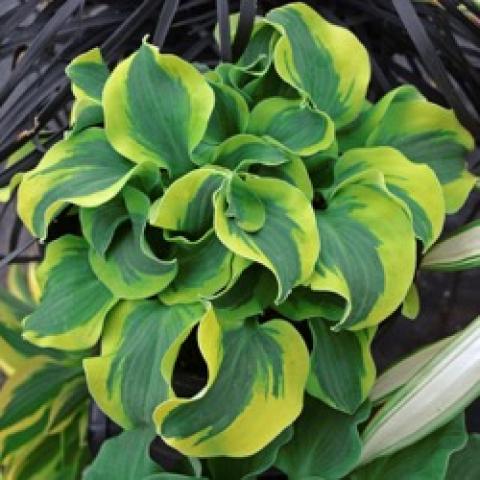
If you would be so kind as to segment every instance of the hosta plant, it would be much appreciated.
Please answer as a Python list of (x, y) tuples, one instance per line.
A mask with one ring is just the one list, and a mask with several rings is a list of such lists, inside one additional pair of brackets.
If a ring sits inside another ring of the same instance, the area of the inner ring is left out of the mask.
[[(473, 147), (473, 139), (449, 110), (429, 102), (411, 86), (400, 86), (373, 104), (365, 99), (371, 71), (367, 52), (351, 32), (326, 21), (306, 5), (299, 3), (277, 8), (257, 20), (248, 45), (236, 64), (222, 63), (212, 71), (159, 51), (145, 39), (140, 48), (110, 71), (97, 48), (77, 57), (67, 69), (75, 98), (70, 132), (47, 152), (37, 167), (23, 176), (18, 191), (18, 213), (31, 233), (48, 244), (39, 272), (42, 294), (39, 306), (23, 320), (24, 338), (37, 346), (70, 352), (98, 350), (83, 361), (88, 389), (99, 407), (126, 432), (106, 444), (85, 478), (170, 478), (146, 454), (155, 435), (189, 459), (191, 475), (219, 478), (251, 478), (274, 464), (292, 478), (343, 478), (360, 463), (370, 465), (379, 455), (391, 455), (442, 426), (447, 441), (438, 471), (444, 475), (449, 454), (462, 447), (466, 440), (462, 419), (447, 423), (466, 403), (447, 404), (449, 411), (381, 451), (373, 446), (384, 417), (378, 415), (366, 429), (364, 456), (358, 430), (372, 413), (368, 398), (377, 377), (370, 347), (378, 325), (403, 305), (410, 306), (417, 258), (431, 248), (441, 233), (446, 214), (459, 210), (477, 179), (466, 170), (465, 156)], [(187, 396), (176, 388), (174, 380), (196, 371), (199, 387)], [(68, 224), (69, 232), (52, 239), (50, 223)], [(423, 393), (416, 376), (404, 388)], [(463, 399), (479, 392), (477, 377)], [(325, 456), (326, 447), (341, 449)], [(459, 434), (451, 445), (452, 429)]]

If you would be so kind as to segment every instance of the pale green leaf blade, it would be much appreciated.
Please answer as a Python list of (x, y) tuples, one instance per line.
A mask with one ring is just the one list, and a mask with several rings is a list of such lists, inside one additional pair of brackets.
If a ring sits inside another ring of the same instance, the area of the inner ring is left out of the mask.
[(480, 267), (480, 220), (475, 220), (463, 226), (435, 245), (426, 255), (422, 260), (421, 267), (428, 270), (453, 271), (458, 271)]
[(416, 442), (452, 419), (480, 394), (480, 319), (478, 318), (428, 362), (425, 366), (385, 403), (367, 426), (363, 434), (364, 448), (362, 455), (362, 463), (366, 463), (380, 456), (389, 455)]
[(290, 324), (280, 320), (273, 320), (260, 325), (255, 321), (248, 321), (244, 324), (221, 325), (211, 310), (199, 326), (199, 346), (208, 366), (209, 378), (206, 387), (194, 397), (189, 399), (176, 398), (159, 405), (154, 415), (158, 430), (164, 441), (184, 454), (199, 457), (226, 456), (240, 457), (253, 455), (268, 444), (300, 415), (303, 401), (303, 393), (308, 372), (308, 352), (302, 338)]
[(160, 54), (154, 46), (144, 42), (141, 48), (117, 66), (106, 83), (103, 96), (103, 104), (105, 112), (105, 126), (108, 139), (118, 152), (137, 163), (152, 162), (168, 171), (172, 177), (177, 177), (192, 169), (191, 153), (201, 140), (207, 128), (208, 121), (214, 105), (214, 94), (207, 82), (193, 66), (174, 55)]
[[(423, 480), (444, 479), (450, 457), (465, 445), (467, 438), (465, 427), (464, 414), (412, 445), (399, 451), (392, 455), (380, 458), (354, 472), (348, 479), (352, 480), (406, 480)], [(461, 480), (466, 480), (463, 476)]]
[(45, 259), (39, 268), (44, 288), (40, 303), (37, 309), (23, 320), (24, 330), (24, 337), (31, 342), (42, 347), (52, 347), (65, 350), (80, 350), (92, 347), (97, 341), (101, 333), (105, 316), (117, 300), (111, 293), (95, 276), (88, 261), (88, 244), (80, 237), (66, 235), (48, 245)]

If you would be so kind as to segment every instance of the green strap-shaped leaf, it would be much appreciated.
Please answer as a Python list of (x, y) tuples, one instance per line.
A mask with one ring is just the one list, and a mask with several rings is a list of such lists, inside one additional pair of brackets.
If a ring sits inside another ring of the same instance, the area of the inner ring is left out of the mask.
[(277, 457), (280, 448), (292, 439), (293, 431), (291, 427), (286, 429), (264, 448), (254, 455), (247, 457), (235, 459), (236, 458), (220, 457), (212, 458), (207, 461), (212, 480), (223, 480), (227, 478), (230, 480), (250, 480), (254, 479), (273, 465)]
[(204, 307), (200, 304), (168, 306), (163, 305), (157, 300), (145, 301), (121, 302), (109, 314), (102, 340), (101, 355), (84, 360), (84, 367), (90, 392), (102, 410), (117, 423), (127, 429), (138, 426), (150, 426), (153, 412), (157, 405), (166, 400), (172, 395), (170, 383), (176, 358), (181, 345), (195, 324), (200, 321), (205, 312)]
[(104, 62), (99, 48), (95, 48), (78, 56), (67, 66), (66, 73), (72, 83), (72, 89), (76, 99), (80, 99), (86, 97), (100, 104), (102, 99), (102, 94), (105, 83), (108, 78), (110, 73), (107, 66)]
[(97, 341), (101, 333), (105, 316), (117, 300), (111, 293), (95, 276), (88, 261), (88, 245), (82, 238), (66, 235), (48, 245), (45, 259), (39, 268), (39, 273), (42, 279), (43, 291), (41, 302), (36, 310), (24, 319), (24, 337), (31, 342), (43, 347), (52, 347), (65, 350), (79, 350), (92, 347)]
[(257, 177), (246, 173), (244, 180), (249, 189), (254, 192), (261, 201), (265, 210), (265, 221), (261, 229), (252, 234), (246, 231), (232, 218), (228, 217), (228, 200), (224, 191), (220, 191), (215, 198), (215, 231), (220, 240), (231, 250), (241, 256), (265, 266), (275, 275), (278, 285), (278, 293), (276, 301), (279, 303), (287, 297), (293, 287), (306, 281), (312, 273), (314, 264), (318, 256), (319, 246), (319, 238), (316, 230), (314, 214), (310, 203), (301, 191), (281, 180)]
[(292, 441), (281, 448), (275, 465), (293, 480), (302, 479), (316, 479), (335, 480), (344, 477), (356, 464), (360, 456), (361, 446), (361, 440), (358, 431), (358, 424), (364, 421), (368, 416), (370, 410), (368, 404), (361, 407), (355, 415), (348, 415), (332, 409), (312, 397), (306, 396), (304, 408), (301, 415), (294, 425), (294, 435)]
[(311, 278), (310, 285), (312, 290), (321, 292), (326, 291), (336, 293), (347, 301), (347, 307), (343, 320), (337, 324), (337, 328), (352, 328), (356, 330), (378, 324), (392, 313), (402, 303), (413, 280), (416, 260), (415, 237), (411, 220), (405, 209), (388, 191), (382, 176), (379, 172), (372, 171), (348, 180), (338, 187), (327, 203), (326, 209), (316, 211), (317, 224), (322, 242), (322, 246), (316, 266), (316, 274)]
[(88, 467), (83, 478), (86, 480), (105, 480), (109, 479), (122, 480), (143, 480), (153, 474), (164, 470), (149, 457), (149, 447), (155, 436), (154, 428), (139, 428), (131, 431), (126, 431), (115, 437), (107, 440), (102, 446), (98, 455), (94, 462)]
[(445, 217), (445, 209), (441, 186), (434, 172), (426, 165), (412, 163), (397, 150), (387, 147), (377, 147), (373, 148), (360, 148), (347, 151), (341, 158), (336, 167), (337, 177), (345, 175), (351, 175), (355, 172), (370, 169), (376, 169), (384, 174), (387, 187), (392, 193), (406, 204), (411, 214), (416, 236), (423, 242), (425, 249), (429, 248), (438, 238), (442, 230)]
[(319, 318), (309, 319), (309, 325), (313, 340), (313, 349), (311, 353), (311, 361), (310, 374), (307, 389), (310, 394), (323, 401), (332, 407), (348, 414), (353, 414), (368, 396), (376, 378), (376, 367), (370, 349), (375, 329), (352, 332), (345, 330), (338, 332), (333, 332), (327, 322)]
[(206, 81), (194, 67), (174, 55), (160, 54), (155, 47), (145, 42), (141, 48), (117, 66), (106, 83), (103, 95), (103, 101), (107, 137), (116, 150), (136, 163), (151, 162), (168, 171), (172, 177), (177, 177), (192, 169), (191, 154), (204, 135), (214, 103), (214, 94)]
[(47, 228), (52, 218), (65, 206), (69, 203), (85, 207), (93, 207), (103, 204), (115, 196), (132, 176), (146, 170), (151, 171), (154, 166), (150, 164), (137, 167), (114, 151), (107, 140), (102, 129), (91, 128), (55, 144), (47, 153), (36, 168), (24, 175), (18, 194), (18, 213), (29, 230), (37, 237), (45, 238)]
[(186, 455), (208, 457), (223, 455), (236, 457), (253, 455), (268, 444), (298, 416), (302, 408), (304, 388), (308, 372), (308, 352), (302, 338), (290, 324), (280, 320), (273, 320), (260, 325), (255, 321), (221, 327), (211, 309), (200, 325), (198, 337), (200, 349), (208, 366), (209, 378), (205, 388), (191, 399), (174, 398), (160, 405), (153, 415), (159, 433), (167, 443)]
[(458, 271), (480, 267), (480, 220), (475, 220), (463, 226), (441, 241), (432, 248), (423, 259), (421, 267), (428, 270), (453, 271)]
[(328, 115), (313, 109), (305, 102), (301, 100), (293, 100), (277, 97), (273, 97), (265, 100), (256, 105), (249, 118), (248, 131), (256, 135), (272, 138), (280, 143), (292, 153), (305, 156), (312, 155), (321, 150), (326, 150), (332, 143), (334, 139), (334, 126)]
[(302, 3), (295, 3), (269, 11), (266, 18), (282, 32), (282, 36), (276, 45), (274, 55), (275, 69), (283, 80), (299, 91), (302, 96), (310, 100), (318, 110), (327, 113), (338, 129), (353, 120), (359, 113), (363, 103), (370, 78), (370, 66), (367, 51), (354, 35), (346, 29), (332, 24), (324, 19), (313, 9)]
[(475, 480), (480, 477), (480, 462), (478, 462), (478, 455), (480, 451), (480, 434), (470, 434), (467, 443), (464, 448), (454, 453), (450, 458), (445, 480)]
[(414, 443), (442, 426), (456, 416), (474, 399), (478, 397), (480, 390), (480, 318), (478, 318), (450, 342), (427, 363), (400, 389), (389, 399), (370, 421), (363, 433), (364, 447), (362, 453), (362, 464), (366, 464), (378, 457), (392, 454)]
[(241, 257), (236, 256), (225, 247), (218, 239), (212, 230), (196, 243), (190, 243), (178, 242), (173, 246), (172, 255), (178, 262), (178, 273), (170, 284), (159, 294), (159, 298), (166, 304), (187, 303), (198, 301), (215, 295), (229, 284), (236, 272), (240, 272), (248, 266), (249, 262)]
[(150, 213), (150, 224), (180, 234), (191, 240), (198, 240), (212, 228), (213, 222), (213, 195), (221, 186), (225, 178), (225, 172), (205, 167), (193, 171), (172, 183), (165, 192), (163, 196), (152, 205)]
[(123, 193), (126, 209), (129, 216), (129, 224), (121, 228), (104, 255), (99, 254), (96, 250), (91, 249), (89, 255), (90, 264), (95, 274), (109, 289), (117, 298), (134, 299), (146, 298), (163, 290), (173, 279), (177, 272), (177, 260), (161, 260), (153, 253), (145, 238), (145, 231), (150, 205), (149, 198), (138, 190), (131, 187), (126, 187)]
[(290, 162), (293, 157), (282, 148), (257, 136), (249, 134), (240, 134), (231, 137), (221, 144), (214, 158), (212, 163), (233, 170), (248, 170), (249, 167), (256, 165), (264, 165), (269, 167), (273, 167)]
[(476, 178), (466, 170), (465, 158), (468, 152), (474, 149), (474, 139), (470, 134), (459, 122), (455, 116), (454, 112), (429, 102), (422, 98), (411, 99), (407, 94), (407, 98), (400, 101), (391, 101), (382, 118), (367, 138), (366, 145), (371, 146), (390, 146), (399, 150), (411, 161), (417, 163), (425, 163), (433, 169), (443, 187), (447, 213), (454, 213), (462, 206), (474, 185)]
[[(380, 458), (355, 471), (349, 478), (353, 480), (403, 480), (407, 479), (422, 480), (445, 479), (448, 464), (450, 457), (464, 446), (467, 440), (464, 415), (462, 414), (452, 421), (411, 446), (401, 450), (392, 455)], [(457, 480), (468, 480), (469, 477), (453, 477)]]

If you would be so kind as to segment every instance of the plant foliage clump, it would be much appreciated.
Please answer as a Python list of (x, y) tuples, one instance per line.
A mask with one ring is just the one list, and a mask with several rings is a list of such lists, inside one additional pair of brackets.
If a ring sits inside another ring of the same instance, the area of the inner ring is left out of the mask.
[[(305, 409), (325, 412), (326, 421), (336, 415), (349, 436), (369, 414), (365, 402), (377, 377), (370, 347), (378, 325), (410, 298), (418, 256), (437, 242), (446, 215), (461, 208), (477, 179), (465, 169), (465, 156), (473, 147), (473, 140), (451, 111), (429, 102), (412, 86), (397, 87), (373, 105), (365, 99), (371, 71), (367, 51), (352, 33), (325, 20), (306, 5), (297, 3), (275, 9), (257, 20), (245, 51), (236, 63), (222, 63), (213, 71), (160, 52), (147, 42), (110, 72), (97, 48), (77, 57), (67, 69), (75, 98), (69, 133), (46, 153), (38, 167), (18, 178), (18, 213), (33, 235), (45, 240), (49, 225), (62, 211), (79, 220), (81, 235), (64, 235), (50, 243), (38, 272), (43, 293), (38, 307), (24, 319), (24, 337), (37, 346), (69, 351), (90, 350), (100, 341), (100, 353), (82, 361), (89, 390), (100, 408), (126, 431), (120, 439), (144, 453), (156, 432), (166, 443), (188, 457), (245, 457), (277, 450), (293, 436), (290, 427), (303, 411), (305, 391), (309, 394)], [(189, 399), (176, 394), (171, 382), (182, 344), (193, 330), (209, 373), (204, 387)], [(357, 436), (339, 464), (322, 466), (338, 479), (354, 467), (361, 453)], [(149, 459), (139, 463), (136, 479), (156, 471)], [(277, 464), (287, 473), (294, 469), (284, 454)], [(221, 462), (211, 462), (210, 471), (223, 468)]]

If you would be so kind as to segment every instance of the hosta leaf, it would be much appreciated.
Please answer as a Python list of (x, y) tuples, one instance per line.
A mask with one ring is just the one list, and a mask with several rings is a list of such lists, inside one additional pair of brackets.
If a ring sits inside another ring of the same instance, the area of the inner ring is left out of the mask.
[[(411, 446), (401, 450), (392, 455), (379, 458), (356, 471), (348, 478), (352, 480), (403, 480), (407, 479), (420, 480), (444, 479), (450, 456), (464, 446), (467, 440), (466, 428), (463, 414), (452, 421)], [(457, 480), (467, 480), (468, 477), (457, 477)]]
[[(329, 115), (338, 128), (350, 123), (359, 113), (363, 103), (370, 77), (370, 67), (367, 51), (354, 35), (346, 29), (332, 24), (321, 17), (315, 10), (301, 3), (295, 3), (269, 11), (266, 18), (282, 32), (282, 36), (275, 46), (274, 63), (277, 72), (283, 80), (298, 90), (301, 95), (311, 101), (315, 107)], [(354, 56), (356, 62), (351, 62)]]
[(9, 292), (27, 305), (33, 308), (36, 304), (40, 295), (38, 283), (36, 279), (36, 262), (32, 262), (27, 264), (13, 264), (8, 267), (6, 285)]
[(84, 360), (84, 367), (90, 392), (102, 410), (117, 423), (126, 428), (151, 424), (152, 413), (158, 404), (168, 399), (172, 393), (170, 382), (176, 357), (183, 341), (197, 322), (201, 319), (205, 312), (204, 307), (200, 304), (166, 306), (154, 299), (132, 302), (120, 302), (109, 315), (102, 339), (101, 355)]
[(145, 230), (150, 207), (150, 201), (148, 197), (138, 190), (127, 186), (123, 192), (125, 204), (129, 217), (129, 223), (123, 228), (122, 226), (103, 256), (91, 248), (89, 255), (90, 264), (95, 274), (109, 289), (117, 298), (136, 299), (149, 297), (163, 290), (175, 277), (177, 270), (177, 260), (161, 260), (153, 253), (145, 238)]
[(48, 245), (45, 259), (39, 268), (39, 275), (44, 286), (41, 302), (36, 310), (24, 319), (24, 337), (31, 342), (43, 347), (52, 347), (65, 350), (79, 350), (91, 347), (96, 343), (101, 333), (105, 316), (117, 300), (111, 293), (95, 276), (88, 261), (88, 244), (80, 237), (66, 235)]
[(450, 458), (447, 472), (445, 480), (475, 480), (480, 477), (480, 462), (478, 462), (478, 455), (480, 451), (480, 434), (470, 434), (467, 443), (464, 448), (454, 453)]
[(390, 146), (400, 150), (411, 162), (427, 164), (433, 169), (443, 187), (447, 213), (454, 213), (462, 206), (475, 183), (475, 177), (466, 170), (465, 158), (468, 151), (473, 150), (474, 140), (468, 131), (459, 123), (453, 111), (444, 108), (420, 98), (412, 99), (408, 97), (402, 101), (394, 101), (390, 103), (379, 123), (369, 136), (366, 145), (371, 146)]
[(162, 471), (161, 467), (152, 460), (149, 455), (149, 447), (155, 436), (153, 428), (140, 428), (130, 431), (126, 431), (115, 437), (107, 440), (103, 445), (96, 459), (85, 472), (84, 480), (105, 480), (111, 478), (117, 480), (142, 480), (152, 474)]
[(248, 107), (242, 95), (229, 86), (211, 81), (210, 85), (214, 92), (215, 96), (215, 102), (213, 110), (209, 120), (207, 129), (201, 142), (194, 152), (194, 163), (201, 165), (211, 163), (217, 147), (224, 141), (235, 135), (240, 134), (246, 130), (249, 112)]
[(66, 73), (72, 83), (72, 90), (77, 100), (85, 97), (100, 104), (102, 99), (102, 94), (105, 83), (110, 73), (107, 66), (103, 61), (100, 49), (95, 48), (76, 57), (66, 68)]
[(217, 317), (222, 322), (237, 322), (249, 317), (262, 314), (266, 307), (274, 302), (276, 294), (276, 282), (274, 276), (262, 266), (254, 264), (243, 270), (237, 269), (236, 273), (233, 277), (229, 286), (211, 301)]
[(253, 165), (264, 165), (272, 167), (290, 162), (292, 156), (282, 148), (257, 136), (249, 134), (240, 134), (231, 137), (221, 144), (213, 160), (213, 163), (232, 170), (246, 170)]
[(51, 403), (63, 388), (64, 384), (81, 375), (81, 366), (65, 366), (54, 363), (46, 357), (36, 357), (23, 367), (21, 371), (9, 378), (3, 387), (0, 396), (0, 447), (2, 458), (27, 442), (35, 441), (37, 436), (46, 429), (48, 418), (45, 413)]
[(427, 363), (453, 340), (453, 337), (447, 337), (432, 344), (420, 349), (414, 353), (401, 360), (390, 367), (378, 377), (370, 394), (370, 400), (376, 403), (384, 401), (390, 395), (395, 392), (417, 374)]
[(352, 415), (368, 396), (376, 377), (376, 369), (370, 349), (375, 329), (357, 331), (353, 332), (345, 330), (338, 332), (332, 331), (329, 324), (319, 318), (309, 319), (309, 325), (313, 340), (313, 349), (311, 353), (311, 361), (310, 374), (307, 389), (310, 394), (318, 398), (334, 408)]
[(305, 102), (301, 100), (293, 100), (277, 97), (271, 97), (257, 104), (251, 113), (248, 125), (248, 132), (276, 140), (292, 153), (305, 156), (312, 155), (329, 147), (334, 139), (334, 125), (327, 115), (312, 108)]
[(361, 448), (361, 440), (358, 431), (358, 424), (364, 421), (368, 416), (370, 408), (366, 405), (362, 406), (355, 415), (348, 415), (332, 409), (312, 397), (307, 396), (302, 414), (294, 425), (294, 435), (292, 440), (286, 445), (281, 448), (275, 465), (288, 475), (290, 480), (311, 479), (317, 479), (332, 480), (342, 478), (355, 466), (360, 456)]
[(273, 465), (277, 457), (279, 449), (292, 439), (293, 430), (290, 426), (281, 433), (264, 448), (254, 455), (238, 459), (225, 457), (219, 457), (208, 459), (208, 466), (212, 480), (223, 480), (227, 478), (230, 480), (249, 480), (256, 479), (258, 475), (264, 472)]
[(41, 238), (45, 238), (47, 228), (52, 218), (65, 206), (69, 203), (85, 207), (93, 207), (103, 204), (115, 196), (132, 176), (146, 170), (152, 170), (152, 164), (137, 167), (116, 153), (109, 144), (103, 131), (98, 128), (89, 128), (54, 145), (46, 154), (36, 168), (24, 175), (18, 194), (18, 213), (29, 230), (35, 235)]
[(208, 366), (209, 379), (205, 388), (194, 397), (189, 399), (176, 398), (168, 401), (158, 407), (153, 416), (159, 432), (165, 442), (186, 455), (201, 457), (222, 456), (248, 456), (254, 454), (269, 443), (299, 415), (303, 401), (303, 392), (308, 372), (308, 352), (302, 338), (290, 324), (280, 320), (273, 320), (260, 325), (254, 320), (238, 325), (223, 326), (219, 324), (212, 310), (200, 323), (198, 338), (200, 349)]
[(383, 181), (383, 177), (374, 171), (351, 179), (340, 185), (328, 200), (326, 209), (316, 211), (317, 226), (322, 240), (322, 248), (315, 268), (318, 275), (312, 277), (310, 285), (313, 291), (337, 293), (349, 302), (343, 319), (336, 327), (358, 329), (376, 325), (390, 315), (403, 301), (412, 282), (416, 260), (416, 250), (414, 232), (410, 218), (400, 203), (389, 194)]
[(464, 331), (460, 333), (415, 374), (410, 380), (389, 399), (370, 421), (363, 433), (364, 446), (362, 454), (362, 464), (367, 463), (380, 456), (389, 455), (413, 444), (452, 419), (480, 394), (480, 319), (476, 318)]
[(480, 220), (475, 220), (463, 226), (441, 241), (430, 250), (423, 259), (421, 265), (422, 269), (446, 271), (459, 271), (479, 267), (480, 265)]
[(383, 118), (391, 105), (400, 102), (423, 99), (424, 98), (418, 90), (413, 85), (402, 85), (385, 94), (377, 103), (371, 105), (369, 101), (365, 101), (360, 115), (349, 125), (338, 132), (337, 138), (343, 152), (353, 148), (365, 146), (369, 136), (376, 127), (382, 122)]
[(172, 183), (161, 198), (152, 205), (150, 213), (150, 224), (183, 235), (189, 239), (199, 239), (213, 227), (213, 195), (222, 185), (225, 175), (222, 171), (204, 167), (193, 171)]
[(178, 273), (172, 282), (159, 294), (159, 298), (166, 304), (185, 303), (193, 302), (212, 296), (228, 285), (235, 273), (244, 269), (250, 263), (242, 258), (236, 256), (225, 247), (218, 239), (212, 230), (195, 244), (188, 244), (179, 241), (173, 248), (172, 255), (178, 262)]
[(145, 42), (141, 48), (117, 66), (106, 83), (103, 95), (103, 102), (105, 113), (105, 122), (107, 137), (116, 150), (136, 163), (151, 162), (168, 171), (172, 177), (178, 177), (193, 168), (191, 161), (191, 153), (201, 140), (207, 128), (208, 121), (214, 105), (214, 94), (206, 81), (194, 67), (174, 55), (160, 54), (155, 47)]
[(420, 312), (421, 307), (419, 294), (418, 289), (415, 283), (412, 283), (403, 302), (401, 310), (402, 315), (408, 319), (413, 320), (417, 318)]
[(103, 110), (102, 106), (94, 101), (87, 98), (81, 98), (80, 100), (76, 100), (72, 106), (70, 123), (72, 124), (72, 127), (70, 135), (76, 134), (92, 126), (101, 126), (103, 123)]
[(241, 256), (265, 266), (275, 275), (278, 285), (277, 303), (283, 301), (288, 295), (293, 287), (307, 280), (312, 273), (315, 260), (318, 256), (319, 240), (312, 208), (304, 194), (296, 188), (281, 180), (266, 178), (261, 178), (247, 174), (244, 178), (246, 185), (260, 198), (265, 210), (265, 222), (262, 228), (254, 233), (247, 232), (232, 218), (228, 217), (228, 205), (225, 193), (221, 190), (217, 195), (215, 201), (215, 231), (220, 240), (231, 250)]
[(431, 246), (437, 239), (442, 231), (445, 215), (444, 201), (441, 186), (434, 173), (427, 165), (412, 163), (397, 150), (387, 147), (377, 147), (373, 148), (362, 148), (349, 150), (343, 155), (337, 165), (337, 174), (340, 178), (344, 175), (350, 175), (354, 172), (369, 169), (377, 169), (384, 174), (387, 187), (391, 192), (406, 204), (412, 216), (414, 229), (417, 237), (423, 242), (425, 249)]

